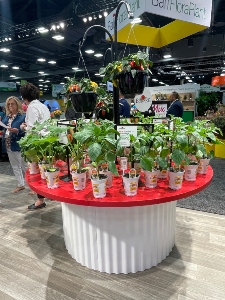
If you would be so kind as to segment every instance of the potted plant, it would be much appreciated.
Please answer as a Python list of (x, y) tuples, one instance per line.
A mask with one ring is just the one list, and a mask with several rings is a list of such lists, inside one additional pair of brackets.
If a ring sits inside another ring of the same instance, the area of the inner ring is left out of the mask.
[(100, 69), (99, 73), (104, 76), (102, 81), (104, 82), (111, 81), (115, 87), (118, 87), (123, 94), (132, 94), (137, 93), (139, 94), (143, 92), (145, 84), (145, 80), (148, 73), (150, 73), (150, 67), (154, 64), (148, 59), (148, 55), (143, 52), (139, 51), (136, 53), (130, 54), (126, 57), (121, 60), (115, 61)]
[(72, 102), (72, 104), (76, 112), (89, 113), (93, 112), (95, 108), (96, 104), (97, 95), (96, 91), (97, 91), (98, 84), (92, 81), (88, 78), (82, 78), (79, 83), (76, 84), (76, 91), (69, 94), (69, 96)]
[(86, 123), (81, 131), (74, 134), (75, 139), (81, 144), (84, 144), (87, 149), (87, 152), (94, 167), (92, 174), (92, 185), (93, 189), (94, 197), (98, 198), (106, 196), (106, 186), (107, 174), (101, 174), (100, 170), (103, 163), (107, 163), (108, 170), (114, 174), (118, 174), (115, 162), (116, 158), (116, 146), (117, 142), (116, 137), (120, 133), (115, 130), (113, 122), (106, 120), (101, 120), (99, 121)]
[(61, 114), (62, 116), (62, 111), (58, 109), (54, 111), (50, 114), (50, 115), (52, 119), (60, 119)]
[(71, 164), (72, 175), (73, 185), (75, 190), (83, 190), (86, 186), (86, 172), (88, 168), (84, 166), (85, 143), (80, 143), (78, 139), (76, 139), (76, 133), (72, 133), (68, 139), (68, 143), (67, 146), (69, 150), (70, 155), (72, 159), (72, 166)]

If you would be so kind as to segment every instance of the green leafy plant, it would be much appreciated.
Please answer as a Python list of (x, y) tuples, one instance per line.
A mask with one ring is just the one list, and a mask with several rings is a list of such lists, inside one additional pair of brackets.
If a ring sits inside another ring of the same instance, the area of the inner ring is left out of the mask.
[(117, 141), (116, 136), (119, 136), (119, 132), (114, 129), (114, 123), (108, 120), (100, 120), (95, 122), (91, 122), (84, 124), (81, 131), (74, 133), (74, 137), (80, 144), (85, 145), (85, 147), (94, 167), (96, 167), (99, 176), (99, 169), (101, 164), (107, 162), (109, 170), (114, 174), (118, 174), (118, 172), (115, 164), (116, 156), (116, 149)]

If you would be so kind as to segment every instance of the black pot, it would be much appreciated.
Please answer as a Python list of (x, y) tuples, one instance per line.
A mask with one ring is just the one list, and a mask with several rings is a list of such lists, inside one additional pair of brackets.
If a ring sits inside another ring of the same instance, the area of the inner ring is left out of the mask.
[(69, 95), (71, 99), (72, 104), (76, 112), (87, 113), (93, 112), (95, 108), (97, 99), (97, 94), (93, 92), (88, 92), (82, 93), (72, 92), (74, 93), (70, 93)]
[(140, 94), (143, 92), (145, 85), (147, 74), (146, 72), (142, 71), (137, 71), (136, 75), (133, 77), (131, 72), (122, 72), (117, 75), (118, 82), (119, 82), (118, 86), (122, 94)]

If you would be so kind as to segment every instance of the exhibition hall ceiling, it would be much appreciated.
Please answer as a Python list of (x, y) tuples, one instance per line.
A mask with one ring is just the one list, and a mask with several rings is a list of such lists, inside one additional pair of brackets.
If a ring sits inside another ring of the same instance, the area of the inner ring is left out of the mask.
[[(0, 0), (0, 18), (1, 22), (0, 33), (0, 50), (6, 49), (6, 51), (0, 51), (0, 81), (9, 81), (18, 82), (18, 87), (21, 80), (27, 80), (41, 86), (48, 93), (51, 85), (66, 82), (65, 77), (71, 77), (75, 75), (77, 79), (89, 75), (95, 82), (101, 82), (101, 78), (98, 74), (99, 68), (103, 66), (105, 55), (105, 63), (110, 62), (110, 53), (105, 51), (110, 47), (110, 43), (106, 41), (104, 32), (94, 29), (90, 30), (82, 49), (83, 59), (81, 59), (79, 51), (79, 43), (83, 38), (85, 31), (94, 24), (104, 25), (105, 15), (111, 12), (120, 2), (116, 0), (28, 0)], [(171, 85), (183, 82), (210, 83), (213, 76), (223, 73), (223, 66), (225, 71), (225, 46), (224, 42), (225, 22), (225, 0), (213, 0), (213, 5), (211, 27), (194, 35), (159, 49), (153, 48), (148, 49), (150, 58), (154, 62), (152, 79), (158, 79), (158, 81), (150, 81), (150, 85), (167, 84)], [(169, 23), (171, 19), (146, 13), (141, 16), (142, 24), (159, 28)], [(124, 48), (126, 48), (125, 55), (138, 50), (146, 51), (146, 49), (137, 45), (118, 44), (120, 59), (124, 54)], [(169, 52), (172, 56), (169, 60), (162, 57), (165, 52)], [(65, 39), (57, 40), (52, 37), (60, 34)], [(90, 54), (84, 51), (92, 49), (94, 52)], [(78, 70), (71, 69), (78, 67)], [(44, 27), (47, 31), (43, 32)]]

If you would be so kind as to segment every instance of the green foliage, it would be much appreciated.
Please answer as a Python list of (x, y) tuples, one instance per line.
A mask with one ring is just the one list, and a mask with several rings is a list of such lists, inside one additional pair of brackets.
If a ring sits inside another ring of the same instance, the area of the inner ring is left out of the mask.
[(199, 96), (196, 100), (198, 116), (202, 116), (205, 115), (207, 110), (212, 110), (216, 111), (216, 107), (221, 97), (219, 92), (214, 92), (208, 93), (201, 91), (200, 90)]

